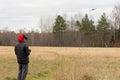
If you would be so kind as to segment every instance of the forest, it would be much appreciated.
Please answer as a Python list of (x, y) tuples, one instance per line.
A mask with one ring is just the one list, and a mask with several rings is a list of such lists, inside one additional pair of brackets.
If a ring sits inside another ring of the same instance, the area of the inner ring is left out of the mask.
[(46, 21), (46, 24), (44, 25), (40, 25), (43, 29), (41, 32), (33, 30), (28, 32), (25, 31), (25, 29), (21, 30), (19, 30), (19, 32), (12, 31), (5, 29), (7, 30), (0, 30), (0, 46), (14, 46), (17, 41), (17, 36), (20, 32), (21, 33), (25, 34), (28, 38), (28, 39), (26, 42), (31, 46), (55, 46), (68, 47), (66, 46), (75, 47), (117, 47), (120, 45), (114, 45), (120, 42), (120, 8), (120, 4), (119, 4), (115, 6), (109, 19), (105, 13), (104, 12), (101, 16), (97, 21), (98, 22), (93, 21), (90, 17), (89, 14), (85, 14), (83, 17), (79, 17), (79, 15), (76, 15), (69, 20), (66, 20), (65, 16), (59, 15), (57, 15), (52, 23)]

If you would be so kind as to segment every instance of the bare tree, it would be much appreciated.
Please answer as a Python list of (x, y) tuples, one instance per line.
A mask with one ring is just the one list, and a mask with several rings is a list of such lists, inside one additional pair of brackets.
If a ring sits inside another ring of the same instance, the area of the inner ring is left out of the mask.
[(120, 37), (120, 4), (118, 4), (114, 7), (113, 12), (113, 18), (114, 26), (113, 24), (114, 28), (114, 39), (117, 40), (120, 38), (119, 35)]

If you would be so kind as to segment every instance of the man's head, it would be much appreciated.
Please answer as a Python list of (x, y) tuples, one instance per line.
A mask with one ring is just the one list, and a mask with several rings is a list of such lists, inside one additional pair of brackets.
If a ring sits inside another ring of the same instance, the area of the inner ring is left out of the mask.
[(27, 37), (21, 33), (18, 35), (18, 42), (24, 42), (24, 39), (27, 40)]

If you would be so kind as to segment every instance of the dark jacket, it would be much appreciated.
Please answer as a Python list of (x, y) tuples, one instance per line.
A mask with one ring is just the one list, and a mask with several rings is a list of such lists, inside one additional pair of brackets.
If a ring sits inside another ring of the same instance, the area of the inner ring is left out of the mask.
[(29, 57), (30, 51), (27, 44), (24, 42), (24, 37), (21, 33), (18, 37), (18, 43), (15, 44), (15, 52), (17, 59), (18, 63), (21, 64), (28, 64), (29, 62)]

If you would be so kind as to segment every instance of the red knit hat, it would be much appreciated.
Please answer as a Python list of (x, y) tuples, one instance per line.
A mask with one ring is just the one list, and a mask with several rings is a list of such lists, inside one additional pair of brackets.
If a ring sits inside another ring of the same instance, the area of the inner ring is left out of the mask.
[(21, 32), (18, 36), (18, 42), (24, 42), (24, 36)]

